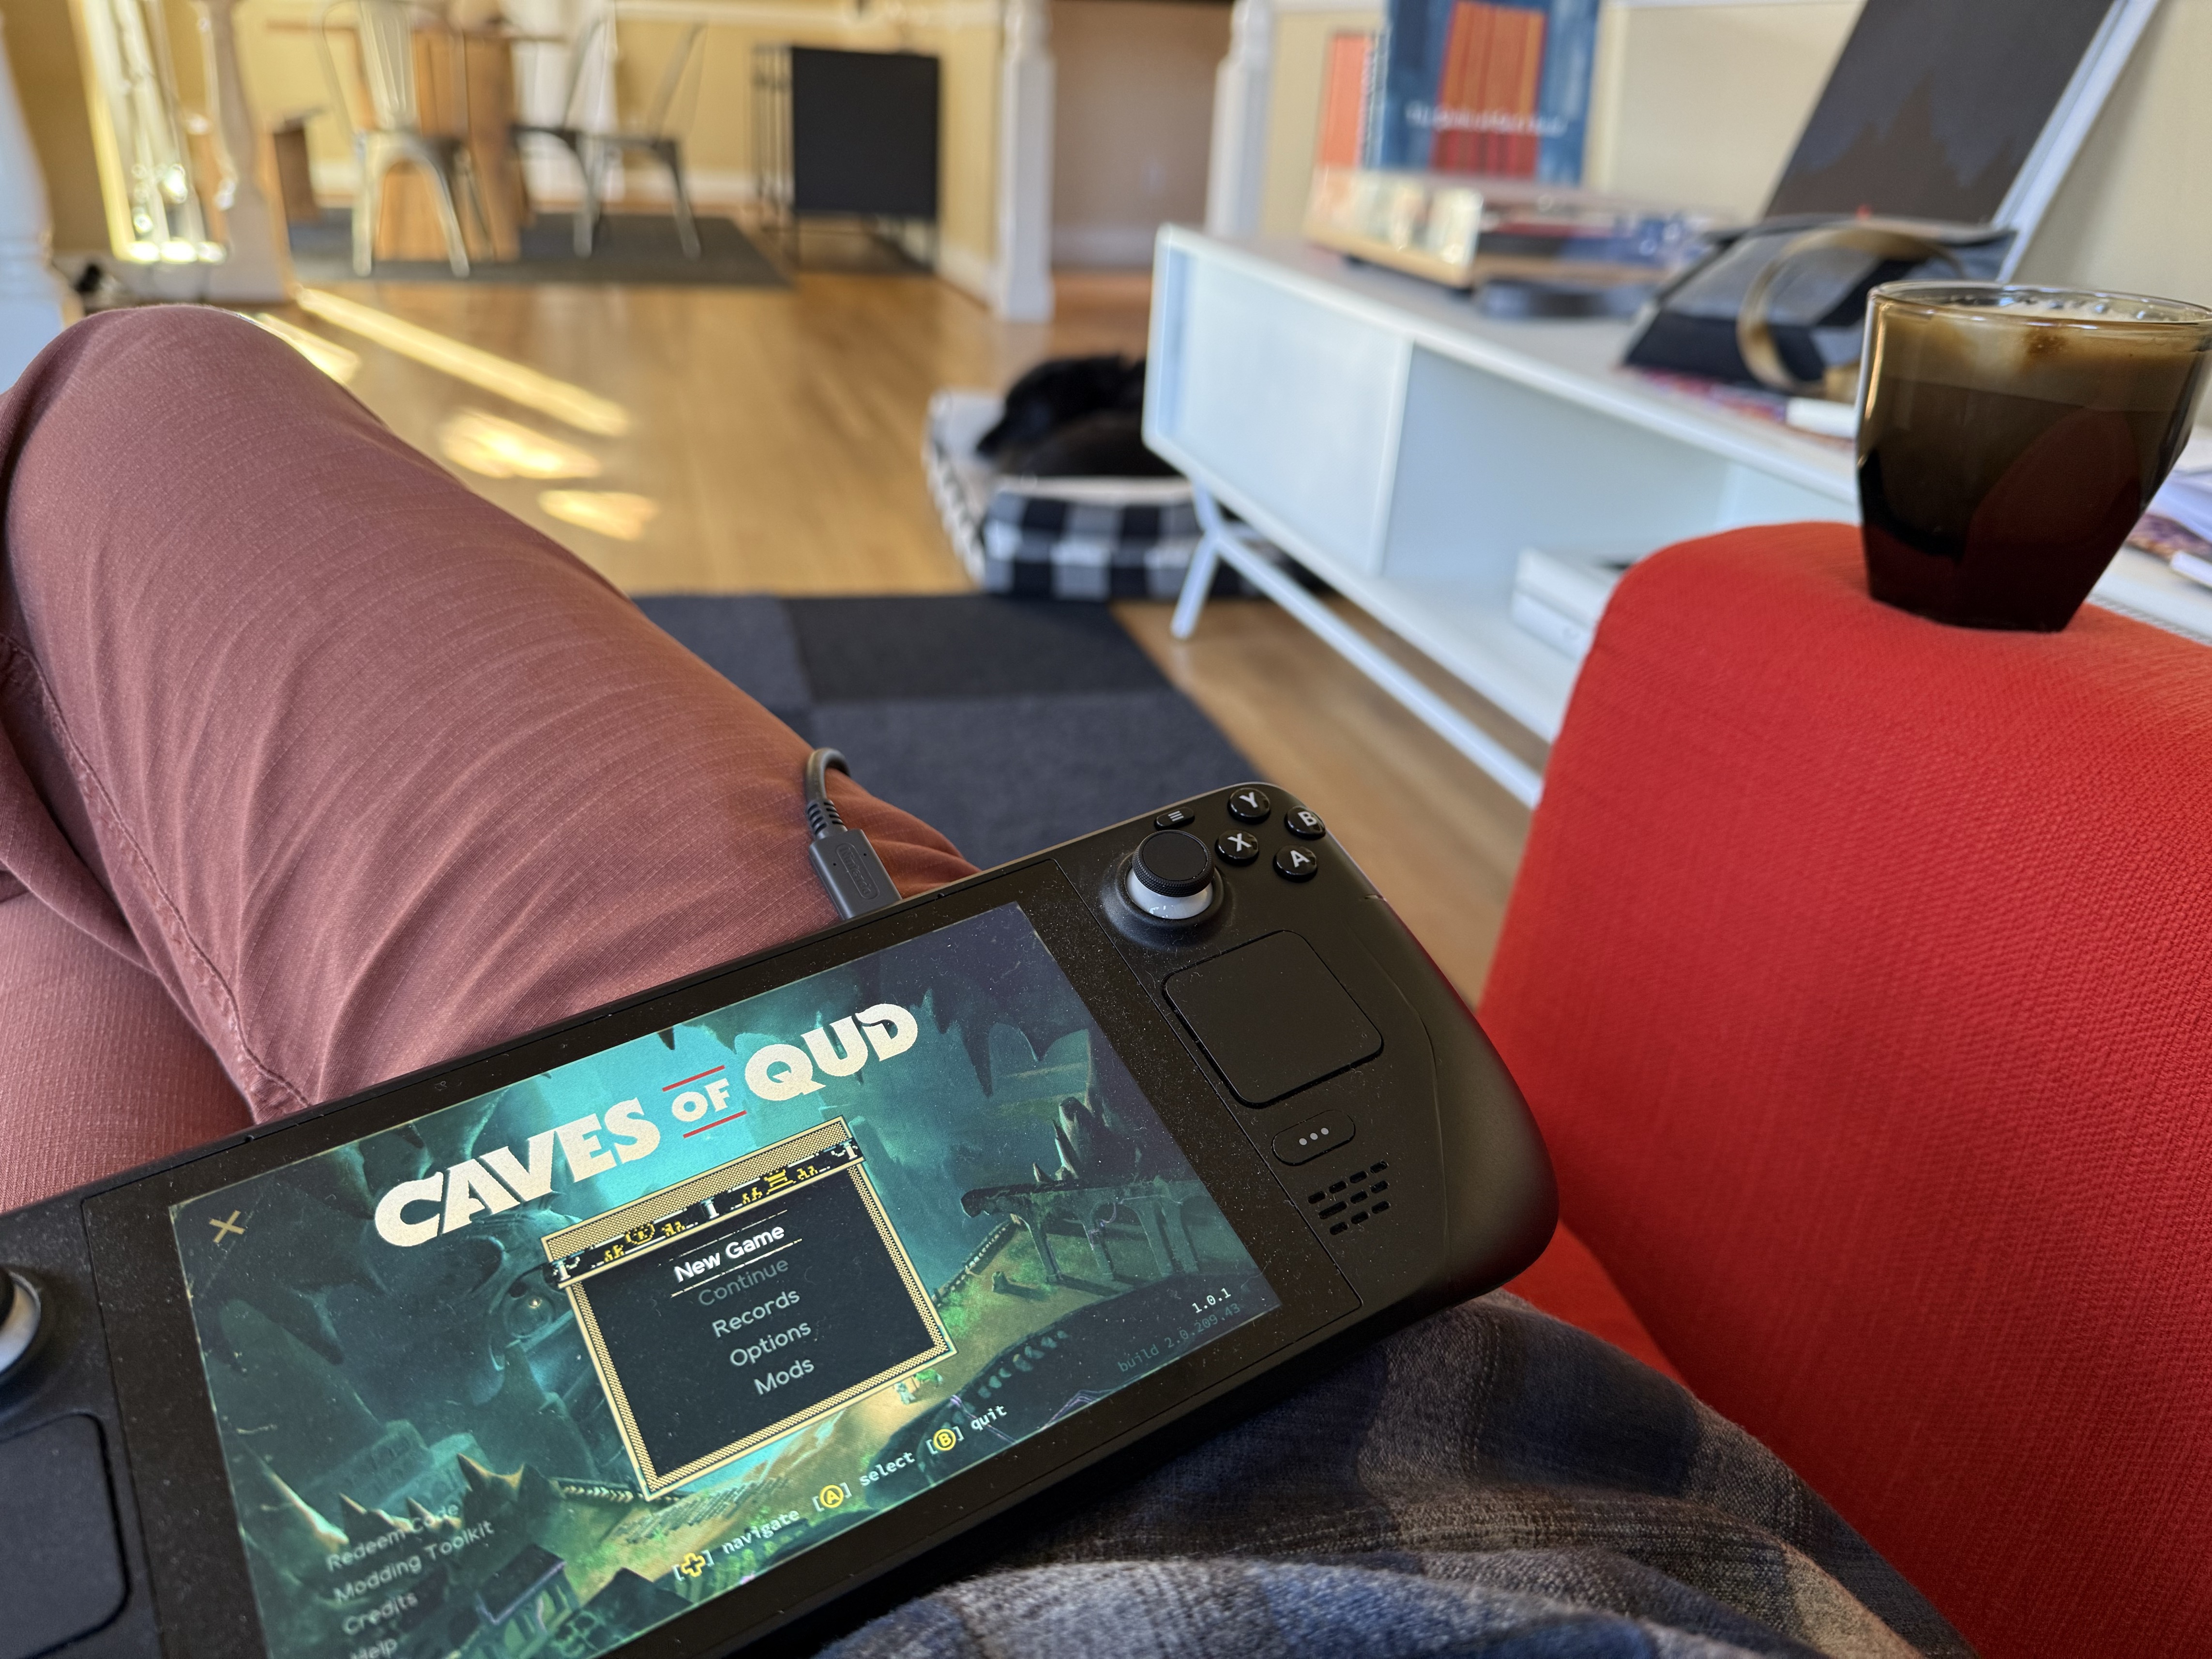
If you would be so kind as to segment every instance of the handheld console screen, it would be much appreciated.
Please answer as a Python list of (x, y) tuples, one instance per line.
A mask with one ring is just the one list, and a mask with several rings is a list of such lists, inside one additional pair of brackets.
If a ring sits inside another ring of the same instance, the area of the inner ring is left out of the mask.
[(37, 1490), (40, 1519), (0, 1555), (0, 1659), (711, 1659), (735, 1650), (801, 1651), (1027, 1539), (1142, 1463), (1170, 1455), (1393, 1326), (1504, 1281), (1540, 1250), (1554, 1215), (1549, 1167), (1525, 1105), (1466, 1008), (1310, 808), (1249, 784), (1203, 796), (108, 1182), (1, 1216), (0, 1492)]
[(1010, 902), (171, 1206), (169, 1212), (267, 1651), (276, 1659), (393, 1659), (519, 1651), (550, 1637), (564, 1659), (588, 1659), (890, 1510), (1280, 1306), (1279, 1297), (1018, 903)]

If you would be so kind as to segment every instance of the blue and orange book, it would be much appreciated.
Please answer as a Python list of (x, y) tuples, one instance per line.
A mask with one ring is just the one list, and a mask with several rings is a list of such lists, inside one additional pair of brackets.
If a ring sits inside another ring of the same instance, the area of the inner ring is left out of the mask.
[(1565, 186), (1580, 184), (1601, 0), (1391, 0), (1381, 44), (1380, 97), (1371, 102), (1366, 155), (1371, 166), (1523, 179)]

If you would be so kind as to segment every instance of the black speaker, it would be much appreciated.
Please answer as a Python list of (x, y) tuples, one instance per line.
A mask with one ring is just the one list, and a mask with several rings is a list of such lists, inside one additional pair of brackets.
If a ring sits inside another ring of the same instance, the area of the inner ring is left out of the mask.
[(866, 52), (795, 46), (790, 49), (790, 123), (793, 209), (799, 215), (828, 214), (934, 221), (939, 217), (940, 67), (938, 58), (909, 52)]
[(1336, 1236), (1389, 1212), (1393, 1203), (1386, 1196), (1390, 1184), (1385, 1174), (1390, 1166), (1386, 1161), (1377, 1160), (1364, 1167), (1353, 1169), (1317, 1185), (1306, 1197), (1306, 1203), (1319, 1222), (1328, 1224), (1328, 1233)]

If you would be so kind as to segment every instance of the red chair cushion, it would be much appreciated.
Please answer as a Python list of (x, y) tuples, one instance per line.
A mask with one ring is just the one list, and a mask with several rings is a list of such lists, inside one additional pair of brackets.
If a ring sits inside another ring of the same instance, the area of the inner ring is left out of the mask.
[(1583, 1242), (1565, 1226), (1560, 1224), (1540, 1257), (1504, 1287), (1546, 1313), (1602, 1339), (1679, 1382), (1682, 1378), (1651, 1338), (1602, 1265)]
[(1735, 532), (1658, 554), (1625, 580), (1602, 624), (1557, 746), (1482, 1007), (1484, 1023), (1529, 1097), (1559, 1167), (1564, 1212), (1693, 1389), (1776, 1449), (1990, 1656), (2196, 1651), (2212, 1640), (2212, 652), (2095, 608), (2055, 636), (1953, 630), (1871, 602), (1849, 526), (1803, 525)]

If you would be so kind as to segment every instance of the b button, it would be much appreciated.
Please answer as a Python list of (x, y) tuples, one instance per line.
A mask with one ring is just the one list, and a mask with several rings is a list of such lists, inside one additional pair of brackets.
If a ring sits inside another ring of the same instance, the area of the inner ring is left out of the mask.
[(1322, 820), (1309, 809), (1300, 808), (1285, 814), (1285, 826), (1295, 836), (1310, 840), (1323, 839), (1327, 833)]
[(1293, 882), (1304, 882), (1311, 879), (1317, 871), (1319, 862), (1314, 853), (1301, 846), (1286, 846), (1277, 854), (1273, 860), (1274, 868), (1279, 875)]

